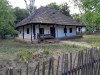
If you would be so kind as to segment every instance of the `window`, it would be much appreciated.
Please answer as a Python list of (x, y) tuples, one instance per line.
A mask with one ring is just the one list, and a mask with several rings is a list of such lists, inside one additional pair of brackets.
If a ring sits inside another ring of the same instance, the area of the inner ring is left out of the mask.
[(81, 29), (79, 27), (78, 29), (79, 33)]
[(35, 34), (35, 24), (33, 27), (33, 34)]
[(39, 31), (40, 34), (44, 34), (44, 28), (40, 28)]
[(29, 28), (27, 28), (27, 34), (29, 34)]
[(69, 32), (72, 33), (72, 28), (71, 29), (70, 27)]
[(64, 33), (67, 33), (67, 28), (64, 28)]

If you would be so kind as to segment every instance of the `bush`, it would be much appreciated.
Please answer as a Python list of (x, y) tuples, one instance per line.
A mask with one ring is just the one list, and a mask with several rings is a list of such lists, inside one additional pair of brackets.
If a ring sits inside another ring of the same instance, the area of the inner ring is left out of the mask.
[(32, 55), (32, 52), (28, 51), (21, 50), (20, 52), (19, 50), (18, 56), (26, 63), (28, 63), (29, 60)]
[(48, 55), (49, 53), (49, 47), (44, 47), (44, 51), (43, 52)]
[(92, 34), (93, 33), (93, 29), (90, 25), (89, 27), (88, 25), (86, 33), (88, 34)]

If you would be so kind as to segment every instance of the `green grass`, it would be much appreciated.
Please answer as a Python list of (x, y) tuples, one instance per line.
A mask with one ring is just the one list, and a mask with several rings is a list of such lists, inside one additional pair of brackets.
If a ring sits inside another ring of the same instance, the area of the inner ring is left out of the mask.
[(84, 37), (79, 39), (74, 39), (70, 41), (82, 42), (85, 42), (93, 46), (100, 46), (100, 34), (96, 34), (92, 35), (84, 35)]
[(39, 50), (39, 51), (43, 50), (42, 51), (46, 48), (47, 49), (46, 52), (50, 51), (50, 55), (55, 55), (59, 56), (56, 54), (59, 54), (67, 52), (71, 52), (83, 50), (86, 48), (83, 47), (73, 46), (61, 44), (60, 43), (50, 44), (31, 44), (33, 45), (29, 44), (24, 44), (17, 42), (16, 42), (13, 40), (0, 40), (0, 66), (3, 65), (4, 65), (12, 61), (13, 59), (14, 62), (18, 62), (17, 56), (18, 54), (21, 50), (30, 51), (34, 53), (35, 52)]
[(28, 44), (24, 44), (16, 42), (13, 40), (0, 40), (0, 54), (2, 54), (7, 57), (7, 55), (14, 56), (21, 50), (23, 50), (35, 52), (35, 51), (42, 50), (47, 47), (49, 51), (53, 51), (54, 52), (58, 50), (61, 50), (61, 52), (70, 51), (77, 51), (82, 50), (85, 48), (83, 47), (73, 46), (58, 44), (60, 43), (56, 44), (32, 44), (34, 45)]
[(64, 45), (57, 43), (59, 44), (34, 44), (32, 45), (28, 44), (24, 44), (17, 42), (16, 42), (13, 40), (1, 40), (0, 43), (0, 53), (11, 53), (9, 54), (14, 53), (15, 53), (21, 50), (29, 50), (34, 52), (35, 51), (39, 50), (40, 49), (45, 49), (43, 48), (48, 47), (49, 50), (54, 51), (58, 49), (67, 50), (65, 51), (69, 50), (70, 51), (79, 50), (83, 47), (74, 46)]

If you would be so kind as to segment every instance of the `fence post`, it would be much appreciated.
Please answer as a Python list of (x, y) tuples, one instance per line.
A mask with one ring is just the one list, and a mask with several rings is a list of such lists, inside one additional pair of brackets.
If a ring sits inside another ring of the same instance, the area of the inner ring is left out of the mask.
[(49, 63), (48, 74), (49, 75), (50, 75), (51, 69), (52, 62), (52, 58), (50, 58)]
[(28, 75), (28, 63), (26, 63), (26, 75)]
[(8, 75), (9, 69), (7, 68), (5, 72), (5, 75)]
[(11, 66), (9, 69), (9, 75), (13, 75), (13, 68)]
[(19, 70), (19, 75), (22, 75), (22, 69)]

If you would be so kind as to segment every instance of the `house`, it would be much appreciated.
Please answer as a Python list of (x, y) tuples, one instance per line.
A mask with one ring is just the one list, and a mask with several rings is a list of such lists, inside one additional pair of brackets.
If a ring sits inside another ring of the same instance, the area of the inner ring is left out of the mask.
[(68, 37), (80, 35), (83, 36), (81, 35), (83, 31), (84, 33), (86, 28), (86, 27), (75, 21), (69, 16), (66, 16), (63, 14), (54, 9), (51, 9), (47, 7), (40, 7), (38, 10), (23, 20), (16, 25), (16, 29), (19, 31), (18, 38), (24, 39), (28, 39), (32, 41), (36, 40), (38, 39), (38, 35), (39, 33), (39, 37), (44, 36), (46, 39), (46, 37), (51, 38), (49, 37), (58, 38)]

